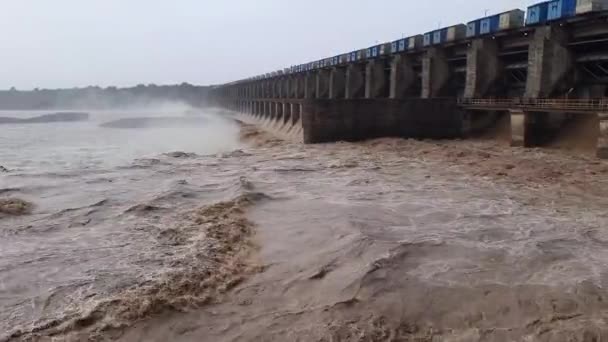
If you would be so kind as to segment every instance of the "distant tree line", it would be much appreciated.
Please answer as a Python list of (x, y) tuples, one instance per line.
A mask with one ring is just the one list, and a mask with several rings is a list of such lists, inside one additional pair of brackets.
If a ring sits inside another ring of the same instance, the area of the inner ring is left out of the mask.
[(196, 107), (206, 106), (210, 87), (202, 86), (196, 86), (186, 83), (178, 85), (164, 85), (160, 86), (152, 84), (148, 85), (141, 84), (130, 88), (109, 87), (105, 88), (94, 86), (83, 88), (59, 89), (36, 89), (29, 91), (21, 91), (14, 88), (7, 90), (0, 91), (0, 110), (27, 110), (50, 109), (103, 109), (132, 108), (152, 106), (165, 102), (181, 102)]

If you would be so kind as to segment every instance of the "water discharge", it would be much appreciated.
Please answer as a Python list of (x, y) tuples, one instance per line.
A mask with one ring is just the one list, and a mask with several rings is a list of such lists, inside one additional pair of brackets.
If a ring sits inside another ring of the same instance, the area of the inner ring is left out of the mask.
[[(0, 196), (22, 198), (35, 204), (32, 214), (0, 219), (0, 307), (0, 330), (8, 340), (31, 340), (219, 341), (600, 341), (607, 333), (606, 273), (608, 233), (604, 232), (608, 165), (592, 158), (551, 151), (512, 149), (491, 140), (432, 142), (391, 139), (309, 146), (276, 140), (252, 128), (242, 128), (247, 145), (241, 146), (226, 133), (214, 135), (201, 125), (197, 141), (221, 135), (208, 151), (188, 144), (176, 149), (177, 130), (157, 135), (170, 144), (154, 144), (155, 139), (135, 140), (131, 144), (149, 143), (148, 153), (141, 153), (141, 147), (106, 151), (134, 136), (149, 136), (143, 131), (112, 130), (113, 138), (97, 145), (100, 152), (85, 165), (45, 157), (39, 141), (19, 150), (19, 159), (6, 159), (14, 147), (0, 149), (7, 173), (2, 173)], [(219, 121), (212, 131), (233, 132), (231, 123)], [(81, 160), (82, 154), (63, 146), (59, 151)], [(3, 143), (18, 144), (12, 138)]]

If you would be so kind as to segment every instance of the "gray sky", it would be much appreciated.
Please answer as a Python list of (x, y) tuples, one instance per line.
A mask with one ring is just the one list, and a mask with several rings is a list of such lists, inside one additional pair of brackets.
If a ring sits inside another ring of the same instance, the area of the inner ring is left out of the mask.
[(132, 86), (141, 83), (171, 84), (185, 82), (202, 85), (231, 81), (369, 46), (374, 44), (416, 34), (482, 17), (486, 9), (491, 14), (515, 8), (523, 9), (539, 0), (418, 0), (307, 0), (300, 2), (288, 0), (0, 0), (0, 90), (14, 86), (20, 89), (68, 87), (94, 85)]

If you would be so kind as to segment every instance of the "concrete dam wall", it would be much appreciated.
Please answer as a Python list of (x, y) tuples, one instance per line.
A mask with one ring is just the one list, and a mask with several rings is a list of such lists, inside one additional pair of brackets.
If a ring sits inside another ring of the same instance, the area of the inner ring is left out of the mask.
[[(604, 159), (608, 155), (608, 40), (608, 11), (595, 11), (524, 26), (520, 25), (464, 37), (455, 28), (451, 39), (441, 39), (437, 42), (418, 38), (384, 44), (284, 70), (215, 87), (211, 91), (211, 99), (216, 105), (233, 111), (246, 121), (256, 122), (279, 135), (308, 143), (344, 140), (356, 140), (388, 136), (419, 138), (450, 138), (480, 135), (497, 121), (507, 124), (506, 134), (510, 145), (526, 147), (547, 146), (563, 148), (571, 141), (573, 146), (592, 146), (594, 154)], [(573, 138), (573, 134), (586, 141), (583, 145)], [(519, 21), (521, 12), (509, 12)]]
[(279, 137), (288, 140), (307, 143), (318, 143), (338, 141), (357, 141), (371, 138), (384, 137), (425, 138), (454, 138), (466, 136), (467, 130), (466, 113), (458, 107), (456, 101), (449, 99), (405, 99), (397, 100), (375, 99), (357, 99), (343, 100), (308, 100), (292, 102), (263, 101), (247, 102), (235, 109), (237, 119), (246, 123), (255, 124)]

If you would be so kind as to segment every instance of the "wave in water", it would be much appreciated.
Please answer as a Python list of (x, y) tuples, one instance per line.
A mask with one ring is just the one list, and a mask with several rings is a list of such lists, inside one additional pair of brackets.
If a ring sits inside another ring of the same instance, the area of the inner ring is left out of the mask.
[(149, 128), (167, 128), (203, 125), (209, 122), (208, 118), (200, 117), (140, 117), (138, 118), (126, 118), (108, 122), (102, 124), (99, 126), (106, 128), (138, 129)]
[(0, 124), (22, 124), (41, 123), (70, 122), (85, 121), (89, 119), (89, 114), (82, 112), (57, 112), (59, 113), (46, 114), (30, 118), (1, 117), (0, 118)]
[[(246, 185), (242, 194), (230, 200), (216, 203), (202, 207), (189, 213), (173, 226), (161, 230), (155, 238), (158, 244), (170, 246), (172, 252), (165, 267), (141, 282), (105, 298), (88, 299), (74, 307), (67, 307), (61, 315), (51, 320), (41, 321), (29, 327), (18, 327), (2, 340), (18, 339), (23, 340), (40, 338), (44, 336), (60, 336), (65, 339), (92, 338), (101, 337), (101, 333), (107, 334), (109, 330), (123, 328), (147, 316), (169, 310), (183, 311), (217, 301), (230, 289), (241, 282), (247, 275), (257, 270), (255, 266), (245, 263), (254, 247), (250, 239), (252, 232), (252, 223), (245, 218), (244, 212), (250, 206), (270, 198), (266, 195), (249, 191), (252, 185)], [(153, 215), (162, 208), (149, 205), (138, 205), (125, 211), (125, 215)], [(241, 180), (239, 187), (248, 182)]]

